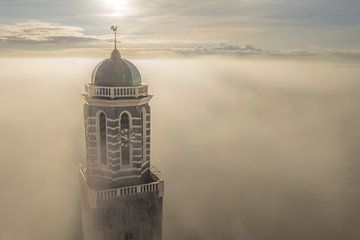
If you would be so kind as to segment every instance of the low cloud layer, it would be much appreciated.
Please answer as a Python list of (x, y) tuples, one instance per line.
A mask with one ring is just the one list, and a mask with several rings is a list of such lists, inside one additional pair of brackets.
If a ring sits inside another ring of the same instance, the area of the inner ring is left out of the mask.
[(251, 55), (277, 57), (335, 57), (356, 58), (360, 58), (360, 51), (355, 51), (347, 50), (349, 51), (331, 50), (276, 50), (262, 49), (249, 45), (242, 46), (227, 44), (219, 44), (218, 46), (206, 47), (199, 47), (187, 49), (179, 50), (175, 50), (176, 53), (183, 55), (219, 55), (242, 56)]
[[(268, 49), (255, 46), (248, 44), (241, 45), (228, 42), (206, 41), (185, 41), (161, 40), (147, 41), (143, 38), (132, 35), (119, 36), (125, 42), (121, 45), (121, 49), (125, 51), (127, 56), (145, 57), (152, 56), (175, 56), (179, 57), (188, 56), (208, 56), (215, 55), (239, 57), (253, 56), (262, 57), (274, 57), (331, 58), (342, 58), (356, 60), (360, 59), (360, 51), (355, 49), (344, 50), (334, 49)], [(71, 55), (98, 55), (98, 52), (103, 52), (111, 47), (110, 40), (114, 37), (111, 35), (87, 35), (81, 27), (64, 25), (57, 23), (33, 21), (29, 21), (10, 25), (0, 25), (0, 46), (3, 50), (0, 54), (4, 56), (13, 55), (15, 48), (16, 55), (26, 54), (33, 49), (33, 53), (46, 55), (50, 45), (52, 50), (55, 49), (61, 51), (71, 49)]]
[[(270, 240), (360, 240), (358, 224), (360, 220), (359, 203), (360, 171), (359, 160), (360, 116), (358, 104), (360, 100), (359, 64), (308, 63), (304, 61), (259, 61), (217, 58), (205, 59), (198, 60), (144, 60), (133, 61), (140, 70), (144, 81), (149, 84), (149, 90), (154, 96), (152, 102), (152, 163), (161, 170), (165, 180), (164, 217), (163, 239), (176, 240), (216, 240), (220, 239), (251, 240), (265, 239)], [(81, 240), (81, 222), (79, 200), (79, 186), (77, 163), (85, 158), (85, 150), (81, 94), (84, 90), (84, 84), (89, 81), (92, 69), (101, 59), (50, 59), (46, 58), (26, 59), (0, 59), (2, 69), (0, 73), (0, 106), (2, 110), (0, 125), (2, 137), (0, 141), (0, 183), (2, 194), (0, 209), (0, 239), (23, 240)]]
[(98, 37), (84, 34), (83, 28), (73, 26), (69, 26), (56, 23), (45, 22), (35, 21), (29, 21), (27, 22), (23, 22), (12, 25), (0, 25), (0, 43), (9, 45), (18, 43), (23, 44), (28, 44), (51, 43), (57, 44), (70, 43), (86, 43), (98, 41)]
[(203, 56), (214, 56), (212, 55), (220, 56), (243, 57), (271, 57), (280, 58), (284, 57), (293, 58), (330, 58), (340, 58), (352, 60), (360, 60), (360, 51), (356, 50), (347, 50), (325, 49), (295, 49), (291, 50), (269, 49), (263, 49), (247, 44), (242, 46), (240, 45), (224, 43), (193, 43), (194, 47), (187, 43), (187, 46), (171, 47), (161, 47), (158, 43), (156, 48), (151, 46), (148, 48), (144, 47), (140, 48), (135, 47), (126, 49), (131, 55), (131, 51), (136, 52), (145, 53), (148, 55), (152, 53), (155, 55), (163, 54), (164, 55), (186, 56), (190, 57)]

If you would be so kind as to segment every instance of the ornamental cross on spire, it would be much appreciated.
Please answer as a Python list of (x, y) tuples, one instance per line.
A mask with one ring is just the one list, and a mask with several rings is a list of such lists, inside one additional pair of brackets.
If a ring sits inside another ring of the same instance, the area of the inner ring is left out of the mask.
[(115, 50), (117, 50), (117, 43), (121, 43), (121, 41), (117, 41), (117, 31), (118, 27), (116, 25), (112, 25), (114, 26), (111, 26), (111, 29), (114, 33), (114, 40), (113, 40), (109, 42), (113, 42), (115, 46)]

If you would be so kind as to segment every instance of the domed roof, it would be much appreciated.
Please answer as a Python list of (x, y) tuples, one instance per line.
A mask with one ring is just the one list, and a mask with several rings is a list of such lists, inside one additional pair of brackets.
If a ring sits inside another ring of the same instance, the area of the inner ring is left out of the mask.
[(130, 62), (122, 58), (120, 53), (116, 48), (112, 53), (110, 58), (103, 61), (98, 64), (95, 68), (92, 74), (92, 84), (97, 86), (114, 87), (118, 87), (137, 86), (141, 85), (141, 77), (140, 73), (136, 67)]

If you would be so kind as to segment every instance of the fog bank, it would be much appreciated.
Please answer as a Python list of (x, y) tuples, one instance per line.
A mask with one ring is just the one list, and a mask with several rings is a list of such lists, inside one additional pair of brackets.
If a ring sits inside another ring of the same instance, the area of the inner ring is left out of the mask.
[[(156, 96), (152, 101), (152, 163), (161, 169), (166, 182), (165, 190), (163, 238), (172, 240), (183, 239), (258, 239), (281, 240), (298, 239), (303, 240), (360, 239), (360, 233), (356, 224), (360, 221), (359, 201), (360, 169), (359, 159), (360, 115), (358, 105), (360, 98), (359, 65), (327, 63), (235, 60), (219, 58), (206, 58), (195, 60), (138, 60), (134, 62), (142, 73), (143, 80), (150, 85), (150, 92)], [(0, 221), (0, 239), (19, 240), (58, 239), (64, 240), (81, 239), (81, 231), (78, 192), (77, 162), (85, 157), (81, 95), (84, 83), (90, 80), (91, 70), (100, 59), (71, 58), (67, 59), (26, 58), (22, 59), (0, 59), (1, 66), (0, 79), (1, 134), (0, 145), (1, 212)]]

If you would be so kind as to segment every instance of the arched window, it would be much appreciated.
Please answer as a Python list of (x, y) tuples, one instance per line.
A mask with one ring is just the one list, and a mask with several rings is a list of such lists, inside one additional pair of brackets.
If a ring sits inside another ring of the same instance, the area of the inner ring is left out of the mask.
[(129, 123), (129, 115), (127, 113), (123, 113), (121, 116), (121, 129), (129, 129), (130, 125), (129, 127), (130, 124)]
[(142, 134), (142, 161), (145, 162), (146, 162), (146, 127), (147, 129), (146, 122), (146, 111), (144, 107), (142, 110), (141, 116)]
[(99, 154), (100, 162), (103, 164), (107, 164), (107, 144), (106, 123), (106, 117), (105, 113), (101, 112), (99, 115), (98, 120), (98, 128), (99, 150)]
[[(125, 166), (129, 166), (130, 164), (130, 146), (128, 145), (126, 146), (121, 146), (121, 155), (122, 165)], [(121, 116), (120, 125), (121, 130), (130, 130), (130, 123), (129, 116), (127, 113), (123, 113)]]

